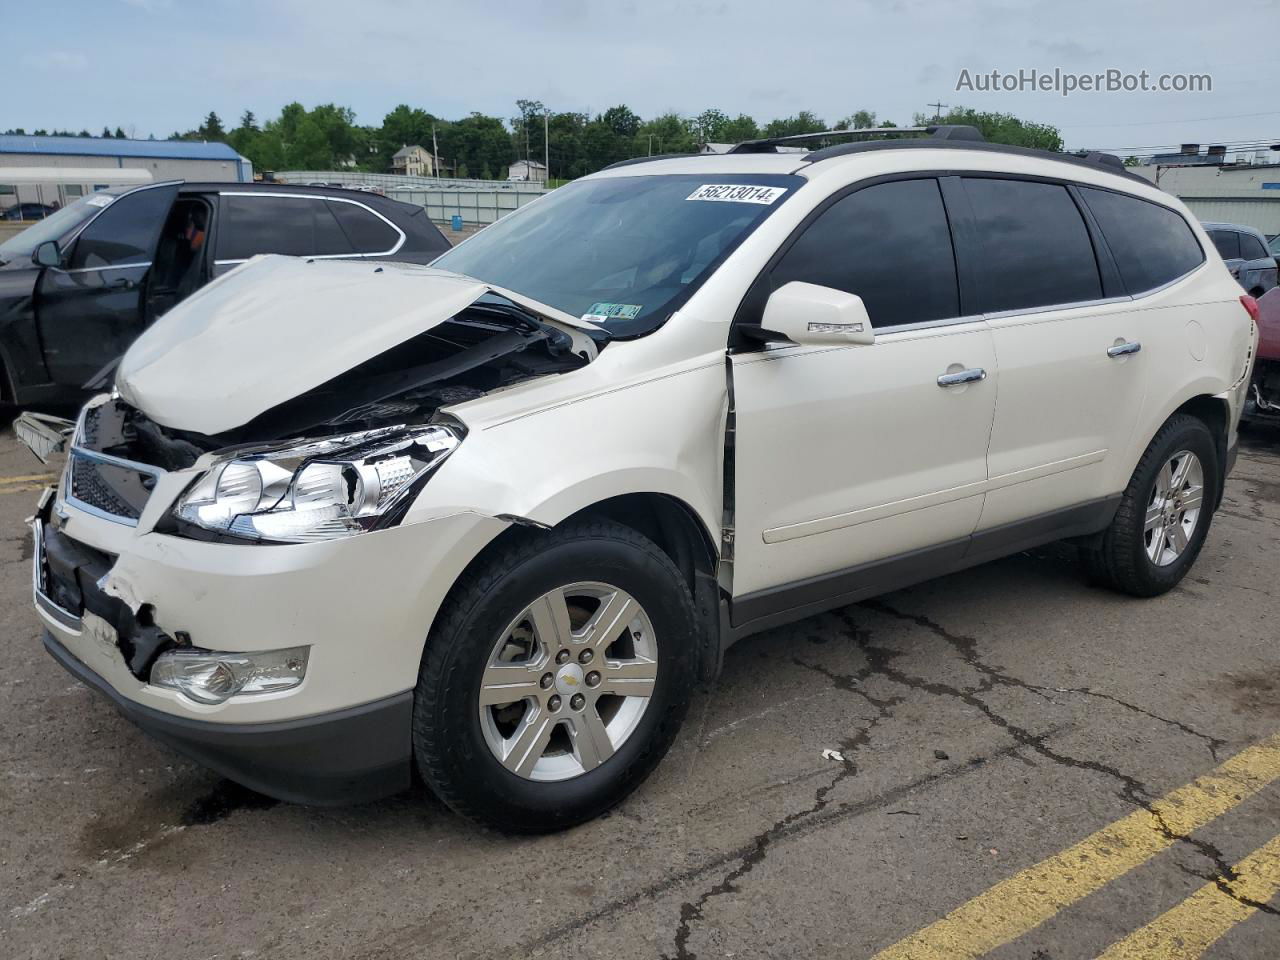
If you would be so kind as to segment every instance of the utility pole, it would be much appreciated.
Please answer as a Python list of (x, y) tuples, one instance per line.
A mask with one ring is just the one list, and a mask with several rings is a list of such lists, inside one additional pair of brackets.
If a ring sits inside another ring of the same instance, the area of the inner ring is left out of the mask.
[(544, 181), (543, 179), (544, 188), (548, 186), (549, 176), (549, 112), (544, 107)]
[(935, 108), (935, 114), (934, 119), (935, 123), (941, 119), (940, 112), (942, 109), (948, 107), (949, 105), (938, 102), (939, 103), (927, 103), (926, 106), (930, 106)]
[(432, 152), (432, 163), (434, 176), (438, 179), (440, 175), (439, 170), (440, 162), (436, 134), (436, 128), (433, 123), (432, 136), (433, 149)]

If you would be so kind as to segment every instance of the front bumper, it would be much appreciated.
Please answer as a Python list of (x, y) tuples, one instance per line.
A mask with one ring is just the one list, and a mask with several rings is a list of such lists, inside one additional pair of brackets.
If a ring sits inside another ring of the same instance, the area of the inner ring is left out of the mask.
[(225, 724), (175, 716), (127, 699), (46, 631), (43, 640), (47, 652), (76, 678), (109, 698), (128, 719), (147, 733), (204, 766), (261, 793), (294, 803), (329, 805), (361, 802), (389, 796), (410, 786), (412, 691), (344, 710), (295, 720), (253, 724)]
[[(453, 514), (338, 541), (296, 545), (240, 545), (200, 542), (123, 526), (86, 513), (46, 494), (33, 518), (33, 600), (46, 628), (45, 649), (70, 672), (111, 699), (137, 726), (197, 761), (253, 789), (289, 801), (320, 804), (354, 802), (386, 795), (408, 786), (411, 763), (410, 725), (413, 693), (426, 636), (440, 604), (464, 567), (508, 523), (476, 514)], [(155, 653), (175, 640), (214, 650), (249, 651), (309, 646), (307, 677), (299, 686), (279, 693), (233, 697), (219, 705), (200, 704), (146, 681)]]

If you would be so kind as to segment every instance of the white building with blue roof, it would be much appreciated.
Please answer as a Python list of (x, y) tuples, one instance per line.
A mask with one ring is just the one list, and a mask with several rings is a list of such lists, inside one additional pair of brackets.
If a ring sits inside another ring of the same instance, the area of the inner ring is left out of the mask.
[(4, 167), (101, 168), (143, 169), (149, 172), (153, 180), (181, 179), (191, 181), (248, 182), (253, 180), (252, 164), (227, 144), (185, 141), (138, 140), (106, 138), (14, 135), (0, 135), (0, 172)]

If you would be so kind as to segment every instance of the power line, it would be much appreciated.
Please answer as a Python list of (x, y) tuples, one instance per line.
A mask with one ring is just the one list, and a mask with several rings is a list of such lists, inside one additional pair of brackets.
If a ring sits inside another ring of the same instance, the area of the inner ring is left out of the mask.
[(1117, 123), (1104, 123), (1065, 125), (1060, 129), (1070, 129), (1112, 127), (1129, 127), (1133, 126), (1190, 123), (1211, 121), (1249, 118), (1265, 116), (1280, 116), (1280, 111), (1264, 112), (1185, 119), (1157, 120), (1127, 122)]

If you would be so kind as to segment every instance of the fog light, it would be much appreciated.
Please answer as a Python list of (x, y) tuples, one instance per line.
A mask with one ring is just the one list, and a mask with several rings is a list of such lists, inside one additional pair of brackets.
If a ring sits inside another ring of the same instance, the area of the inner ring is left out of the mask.
[(161, 654), (152, 667), (150, 681), (152, 685), (175, 689), (196, 702), (207, 704), (219, 704), (234, 696), (277, 692), (297, 686), (305, 677), (309, 647), (296, 647), (279, 650), (258, 652), (220, 652), (191, 648), (172, 649)]

